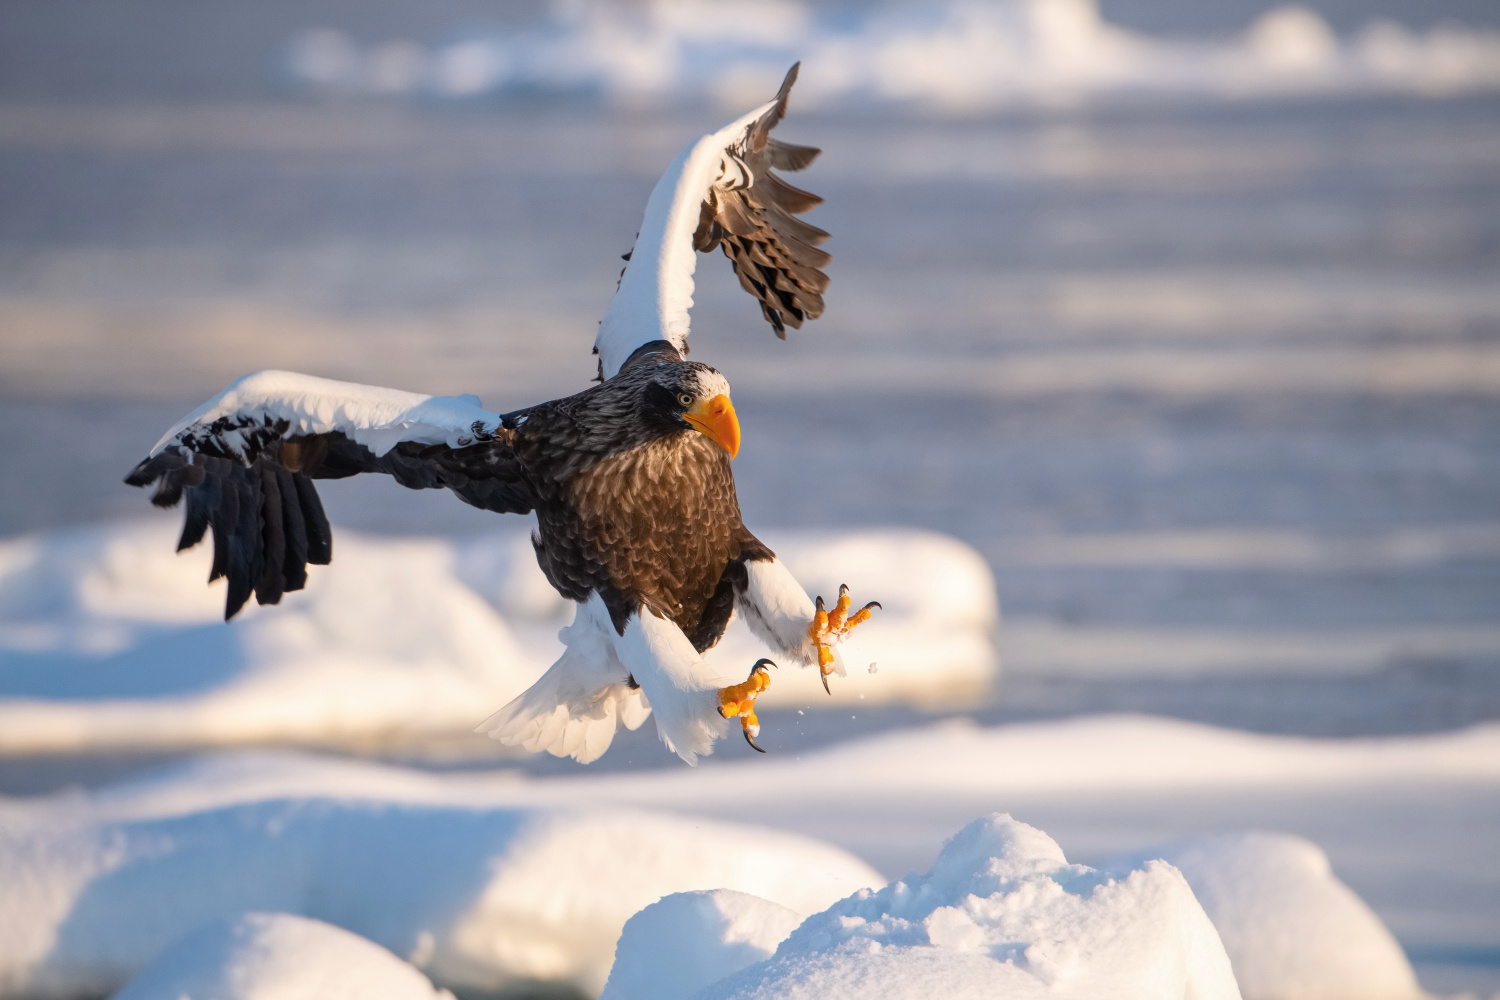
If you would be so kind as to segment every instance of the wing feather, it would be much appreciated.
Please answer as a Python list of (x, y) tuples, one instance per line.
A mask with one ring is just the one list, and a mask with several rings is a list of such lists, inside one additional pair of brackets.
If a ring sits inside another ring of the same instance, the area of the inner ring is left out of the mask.
[(179, 552), (212, 533), (214, 552), (210, 581), (227, 576), (226, 618), (234, 616), (253, 594), (260, 604), (271, 604), (306, 585), (308, 565), (328, 564), (332, 557), (331, 530), (312, 480), (379, 472), (412, 489), (447, 488), (469, 504), (493, 511), (528, 513), (536, 503), (501, 417), (482, 410), (474, 397), (429, 397), (278, 372), (263, 372), (240, 380), (177, 425), (125, 479), (131, 486), (156, 486), (151, 502), (164, 508), (184, 503), (185, 514)]
[(799, 171), (814, 162), (820, 150), (770, 139), (770, 134), (785, 115), (789, 94), (800, 67), (793, 65), (772, 101), (685, 149), (654, 188), (618, 290), (600, 326), (595, 346), (601, 378), (613, 377), (638, 348), (662, 340), (686, 355), (696, 253), (721, 249), (734, 268), (742, 287), (759, 301), (763, 314), (778, 336), (822, 314), (828, 278), (823, 270), (833, 258), (817, 248), (830, 234), (796, 217), (823, 203), (821, 197), (785, 182), (774, 171)]

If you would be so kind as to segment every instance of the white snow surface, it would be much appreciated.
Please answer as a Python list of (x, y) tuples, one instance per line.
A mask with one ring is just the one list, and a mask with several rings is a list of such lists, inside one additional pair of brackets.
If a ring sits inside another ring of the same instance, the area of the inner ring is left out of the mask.
[(1395, 938), (1367, 904), (1334, 875), (1324, 850), (1304, 839), (1282, 834), (1248, 832), (1192, 839), (1139, 853), (1108, 867), (1137, 865), (1147, 858), (1163, 858), (1182, 872), (1219, 932), (1246, 1000), (1419, 1000), (1424, 996), (1411, 966)]
[[(1420, 32), (1375, 16), (1350, 36), (1341, 37), (1320, 14), (1302, 5), (1271, 5), (1234, 37), (1201, 39), (1146, 34), (1109, 22), (1096, 0), (961, 0), (874, 4), (852, 10), (789, 0), (657, 0), (637, 4), (584, 0), (554, 7), (552, 20), (502, 34), (471, 32), (433, 50), (409, 39), (367, 48), (341, 32), (319, 27), (291, 39), (286, 67), (293, 80), (320, 90), (391, 95), (421, 90), (448, 99), (515, 90), (592, 91), (623, 104), (706, 96), (734, 109), (765, 99), (792, 61), (803, 60), (803, 77), (793, 100), (805, 108), (877, 103), (918, 106), (929, 112), (968, 114), (1014, 105), (1064, 106), (1119, 97), (1225, 99), (1401, 93), (1423, 96), (1491, 91), (1500, 86), (1500, 33), (1449, 22)], [(391, 76), (392, 56), (409, 71)]]
[(374, 943), (328, 923), (286, 913), (251, 913), (212, 921), (195, 930), (155, 960), (110, 999), (115, 1000), (399, 1000), (452, 1000), (452, 993), (436, 990), (421, 972)]
[(402, 956), (442, 986), (493, 991), (530, 979), (566, 983), (592, 993), (603, 988), (622, 927), (631, 915), (667, 893), (726, 887), (772, 900), (799, 913), (813, 912), (881, 877), (849, 853), (799, 835), (733, 823), (589, 805), (525, 805), (520, 783), (500, 779), (482, 783), (393, 768), (284, 755), (247, 755), (201, 758), (92, 795), (61, 794), (36, 800), (0, 800), (0, 994), (21, 999), (102, 996), (130, 979), (176, 941), (204, 923), (253, 911), (290, 912), (336, 924)]
[[(476, 425), (492, 434), (500, 422), (500, 416), (483, 409), (476, 395), (438, 397), (387, 388), (338, 381), (286, 371), (266, 370), (243, 376), (171, 427), (150, 451), (153, 456), (188, 431), (201, 432), (219, 418), (249, 418), (260, 424), (284, 420), (289, 423), (289, 434), (313, 434), (340, 431), (381, 457), (402, 441), (459, 446), (473, 443)], [(243, 454), (234, 431), (225, 438), (234, 452)]]
[[(557, 635), (573, 607), (551, 589), (538, 569), (524, 522), (469, 539), (379, 539), (335, 529), (333, 564), (310, 568), (309, 586), (274, 607), (249, 607), (231, 623), (222, 623), (222, 582), (209, 586), (210, 545), (174, 554), (178, 511), (152, 521), (27, 536), (0, 542), (0, 752), (62, 751), (100, 747), (223, 744), (276, 740), (323, 744), (411, 739), (438, 732), (466, 732), (536, 680), (563, 651)], [(985, 688), (995, 677), (996, 592), (987, 566), (971, 548), (944, 536), (908, 531), (767, 534), (767, 541), (813, 594), (833, 595), (846, 580), (860, 600), (879, 599), (887, 609), (853, 633), (840, 652), (854, 668), (825, 696), (813, 670), (779, 669), (762, 704), (835, 705), (908, 699), (950, 699)], [(738, 621), (708, 659), (727, 683), (739, 682), (759, 656), (774, 655)]]
[(803, 915), (771, 901), (740, 892), (722, 889), (671, 894), (635, 914), (626, 924), (616, 948), (615, 962), (600, 1000), (684, 1000), (732, 973), (770, 957), (780, 943), (803, 921)]
[[(1069, 867), (1050, 840), (1008, 820), (906, 885), (928, 886), (921, 905), (891, 888), (838, 904), (832, 913), (879, 923), (858, 904), (888, 912), (945, 943), (978, 934), (979, 953), (829, 921), (830, 943), (761, 972), (855, 976), (855, 966), (839, 964), (864, 934), (886, 956), (871, 955), (867, 985), (904, 975), (1008, 976), (1039, 997), (1086, 982), (1061, 976), (1048, 985), (1023, 951), (1012, 972), (998, 972), (996, 914), (1108, 914), (1085, 887), (1112, 877), (1121, 896), (1145, 892), (1143, 906), (1174, 898), (1158, 856), (1182, 867), (1245, 982), (1246, 996), (1324, 998), (1331, 968), (1375, 997), (1409, 996), (1410, 971), (1383, 927), (1329, 871), (1323, 854), (1308, 842), (1260, 833), (1142, 846), (1225, 826), (1225, 802), (1244, 803), (1230, 823), (1312, 825), (1419, 941), (1468, 940), (1493, 920), (1482, 899), (1494, 879), (1485, 827), (1500, 785), (1500, 725), (1424, 737), (1336, 740), (1250, 735), (1156, 718), (1106, 717), (991, 729), (953, 722), (801, 755), (777, 755), (701, 768), (527, 780), (509, 772), (438, 774), (290, 754), (235, 753), (195, 760), (100, 792), (0, 801), (0, 995), (96, 997), (125, 980), (202, 922), (253, 910), (288, 911), (332, 922), (371, 939), (417, 965), (439, 985), (489, 988), (518, 978), (549, 978), (604, 987), (612, 950), (628, 918), (668, 893), (734, 889), (666, 901), (623, 937), (613, 995), (628, 998), (650, 984), (650, 968), (675, 953), (681, 973), (662, 988), (689, 992), (778, 948), (775, 938), (805, 915), (909, 866), (925, 866), (945, 829), (1002, 806), (1041, 815), (1099, 860), (1096, 873), (1068, 881)], [(1021, 897), (1005, 887), (1015, 910), (958, 907), (980, 930), (943, 938), (947, 910), (983, 887), (982, 853), (1008, 861), (1001, 868), (1024, 883), (1017, 858), (1035, 866), (1061, 893), (1038, 880)], [(822, 836), (887, 866), (881, 877), (849, 854), (801, 835), (764, 831), (760, 824)], [(1082, 959), (1071, 965), (1043, 947), (1071, 977), (1103, 973)], [(1479, 895), (1442, 912), (1442, 900), (1474, 884)]]
[(878, 890), (862, 890), (810, 918), (790, 934), (771, 957), (695, 994), (701, 1000), (814, 1000), (859, 1000), (876, 995), (887, 1000), (990, 1000), (997, 997), (1138, 1000), (1180, 997), (1202, 1000), (1236, 1000), (1240, 996), (1224, 946), (1182, 875), (1164, 861), (1149, 861), (1129, 872), (1107, 873), (1067, 862), (1059, 846), (1041, 831), (1000, 813), (970, 823), (947, 843), (929, 873), (909, 876)]

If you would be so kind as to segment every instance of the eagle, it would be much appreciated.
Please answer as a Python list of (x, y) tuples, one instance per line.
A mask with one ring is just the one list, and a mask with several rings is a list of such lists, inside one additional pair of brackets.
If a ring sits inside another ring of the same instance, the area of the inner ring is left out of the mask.
[(332, 534), (313, 481), (380, 472), (411, 489), (446, 488), (466, 503), (492, 512), (536, 515), (533, 546), (548, 583), (577, 606), (572, 623), (560, 631), (564, 653), (531, 687), (476, 728), (509, 745), (589, 762), (605, 753), (619, 724), (634, 730), (652, 715), (665, 747), (692, 765), (739, 719), (744, 738), (759, 751), (755, 698), (769, 686), (771, 658), (758, 659), (743, 682), (728, 684), (703, 659), (738, 613), (782, 661), (818, 668), (826, 690), (830, 673), (843, 673), (836, 645), (880, 605), (874, 601), (855, 611), (845, 586), (831, 605), (809, 594), (742, 521), (731, 466), (741, 438), (729, 383), (717, 369), (686, 358), (696, 254), (720, 247), (778, 337), (823, 313), (829, 254), (818, 248), (829, 234), (797, 217), (822, 201), (776, 175), (808, 166), (821, 151), (772, 139), (799, 69), (794, 64), (773, 100), (690, 145), (676, 157), (650, 194), (637, 239), (596, 336), (597, 383), (574, 395), (502, 413), (486, 411), (474, 395), (436, 397), (279, 371), (244, 375), (172, 427), (125, 479), (132, 486), (155, 485), (154, 505), (186, 508), (179, 552), (213, 536), (212, 580), (226, 579), (226, 621), (253, 597), (263, 606), (307, 585), (307, 567), (332, 561)]

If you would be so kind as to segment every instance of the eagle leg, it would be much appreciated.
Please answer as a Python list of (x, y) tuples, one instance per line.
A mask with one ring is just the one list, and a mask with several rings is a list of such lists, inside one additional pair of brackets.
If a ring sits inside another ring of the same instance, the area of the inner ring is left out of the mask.
[(719, 690), (719, 714), (725, 718), (740, 717), (744, 737), (751, 747), (762, 753), (767, 752), (757, 744), (754, 737), (759, 735), (760, 727), (754, 708), (756, 698), (769, 687), (769, 673), (766, 666), (775, 667), (776, 663), (763, 657), (754, 664), (746, 681)]
[(832, 611), (826, 609), (824, 600), (820, 595), (816, 600), (816, 613), (808, 631), (808, 636), (817, 649), (819, 669), (825, 691), (831, 695), (828, 678), (837, 666), (833, 647), (853, 629), (870, 618), (873, 609), (883, 609), (879, 602), (872, 601), (850, 615), (851, 601), (847, 585), (840, 584), (838, 599)]

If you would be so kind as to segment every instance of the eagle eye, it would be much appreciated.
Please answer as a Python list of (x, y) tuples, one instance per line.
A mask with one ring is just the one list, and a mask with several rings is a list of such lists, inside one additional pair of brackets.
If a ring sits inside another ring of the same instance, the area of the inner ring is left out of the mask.
[(693, 396), (687, 393), (682, 393), (678, 395), (677, 399), (680, 404), (685, 407), (691, 406), (693, 402)]

